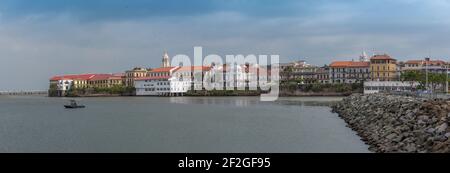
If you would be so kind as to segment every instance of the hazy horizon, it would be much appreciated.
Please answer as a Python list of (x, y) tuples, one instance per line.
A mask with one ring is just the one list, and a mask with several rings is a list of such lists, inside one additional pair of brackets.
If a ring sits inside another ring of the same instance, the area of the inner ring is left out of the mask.
[(223, 56), (229, 54), (279, 54), (282, 62), (305, 60), (309, 63), (321, 66), (335, 60), (347, 60), (356, 59), (365, 50), (370, 56), (374, 53), (386, 53), (399, 60), (418, 59), (428, 56), (449, 61), (450, 29), (450, 0), (400, 0), (396, 1), (350, 0), (343, 1), (309, 0), (302, 1), (292, 0), (279, 1), (275, 0), (138, 0), (131, 1), (115, 0), (43, 0), (39, 1), (19, 0), (1, 0), (0, 5), (0, 72), (0, 90), (14, 90), (47, 89), (50, 76), (61, 74), (92, 73), (109, 73), (122, 72), (137, 66), (150, 67), (160, 67), (163, 51), (168, 51), (170, 56), (181, 54), (193, 56), (193, 46), (202, 46), (205, 54), (217, 54)]

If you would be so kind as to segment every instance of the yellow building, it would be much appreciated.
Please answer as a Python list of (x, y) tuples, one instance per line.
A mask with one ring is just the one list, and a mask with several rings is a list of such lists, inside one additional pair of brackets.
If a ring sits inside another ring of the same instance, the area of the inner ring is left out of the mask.
[(100, 75), (95, 75), (94, 77), (90, 79), (89, 84), (90, 87), (97, 88), (110, 88), (116, 86), (122, 86), (123, 84), (123, 79), (122, 81), (123, 75), (121, 74), (112, 74), (114, 75), (108, 74), (98, 74)]
[(372, 81), (394, 81), (398, 80), (397, 60), (392, 58), (389, 55), (385, 54), (383, 55), (377, 55), (373, 56), (370, 60), (370, 77)]
[(73, 81), (73, 87), (76, 88), (88, 88), (89, 86), (89, 80), (93, 78), (97, 74), (82, 74), (78, 75), (71, 75), (55, 76), (49, 80), (51, 84), (56, 84), (62, 80), (69, 80)]
[(129, 87), (133, 87), (134, 85), (134, 80), (138, 78), (146, 77), (149, 70), (145, 68), (139, 68), (137, 67), (133, 69), (125, 72), (125, 86)]
[(75, 88), (87, 88), (89, 87), (89, 83), (88, 79), (74, 79), (73, 82)]

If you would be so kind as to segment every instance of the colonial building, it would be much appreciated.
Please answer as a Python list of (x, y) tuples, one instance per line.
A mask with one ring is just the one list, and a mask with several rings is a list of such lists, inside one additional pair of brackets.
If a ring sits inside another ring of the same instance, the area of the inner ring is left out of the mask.
[(330, 83), (330, 77), (329, 79), (330, 73), (330, 67), (328, 66), (325, 66), (318, 68), (316, 72), (315, 73), (315, 78), (317, 81), (317, 83), (325, 84)]
[(250, 69), (248, 65), (240, 65), (236, 64), (234, 65), (224, 64), (222, 65), (216, 65), (212, 66), (211, 72), (209, 73), (209, 77), (211, 85), (210, 87), (221, 88), (226, 89), (230, 89), (232, 90), (240, 88), (246, 88), (248, 85), (248, 83), (251, 79), (248, 78), (253, 77), (248, 73)]
[[(136, 95), (143, 96), (181, 96), (190, 90), (194, 89), (202, 89), (203, 76), (210, 71), (211, 67), (201, 66), (188, 66), (186, 67), (173, 67), (157, 68), (150, 71), (148, 77), (140, 78), (135, 80)], [(198, 82), (196, 82), (195, 78), (198, 78)]]
[(316, 77), (316, 73), (319, 68), (319, 67), (311, 65), (306, 63), (306, 61), (296, 61), (294, 62), (281, 64), (280, 67), (280, 80), (284, 81), (293, 80), (300, 80), (304, 83), (313, 83), (317, 82)]
[(397, 81), (399, 77), (398, 72), (399, 72), (397, 66), (397, 60), (393, 58), (386, 54), (382, 55), (377, 55), (373, 56), (370, 60), (370, 68), (371, 72), (370, 77), (372, 81)]
[(319, 69), (319, 67), (310, 65), (311, 66), (306, 66), (294, 68), (289, 78), (302, 81), (302, 83), (306, 84), (315, 83), (317, 82), (317, 72)]
[(368, 79), (370, 73), (369, 68), (370, 64), (369, 62), (353, 61), (335, 61), (330, 64), (329, 68), (329, 73), (330, 83), (359, 83), (364, 81)]
[(190, 88), (196, 90), (202, 90), (203, 88), (203, 81), (206, 75), (207, 77), (211, 72), (211, 67), (207, 66), (183, 66), (185, 67), (180, 67), (176, 69), (173, 73), (173, 76), (179, 81), (188, 81), (190, 84)]
[(158, 68), (155, 68), (147, 72), (146, 76), (143, 77), (150, 77), (167, 76), (172, 76), (176, 69), (180, 68), (178, 67), (162, 67)]
[(141, 96), (181, 96), (185, 93), (190, 90), (191, 83), (188, 81), (179, 80), (175, 77), (167, 76), (151, 76), (153, 77), (148, 77), (140, 78), (135, 80), (136, 94), (136, 95)]
[(123, 78), (124, 74), (100, 74), (95, 76), (89, 80), (89, 86), (95, 88), (110, 88), (116, 86), (123, 86)]
[(73, 88), (78, 89), (94, 87), (110, 87), (114, 85), (121, 85), (122, 83), (122, 76), (120, 75), (104, 74), (81, 74), (79, 75), (69, 75), (55, 76), (50, 79), (50, 89), (52, 90), (56, 90), (57, 92), (57, 96), (64, 96), (67, 91)]
[(51, 84), (55, 85), (60, 83), (64, 81), (71, 81), (71, 87), (78, 88), (88, 88), (89, 86), (89, 80), (96, 76), (96, 75), (100, 75), (98, 74), (82, 74), (78, 75), (67, 75), (55, 76), (50, 79), (50, 84), (53, 85)]
[(130, 87), (134, 87), (134, 80), (138, 78), (146, 77), (149, 70), (149, 69), (138, 67), (135, 68), (131, 70), (129, 70), (125, 72), (125, 86)]
[(443, 73), (443, 74), (447, 73), (447, 68), (449, 68), (446, 62), (441, 60), (431, 60), (430, 58), (426, 58), (422, 60), (409, 60), (404, 63), (404, 65), (401, 70), (403, 71), (401, 72), (410, 71), (420, 71), (424, 72), (427, 71), (431, 73)]

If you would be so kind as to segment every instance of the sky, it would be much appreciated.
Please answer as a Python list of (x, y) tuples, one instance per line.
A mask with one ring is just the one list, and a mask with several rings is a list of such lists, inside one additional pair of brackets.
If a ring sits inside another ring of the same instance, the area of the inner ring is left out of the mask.
[(52, 75), (86, 73), (116, 73), (139, 66), (146, 67), (160, 67), (163, 51), (168, 51), (169, 55), (184, 54), (193, 57), (193, 46), (203, 46), (203, 55), (212, 54), (224, 55), (249, 54), (280, 55), (280, 62), (304, 60), (311, 64), (321, 65), (328, 64), (332, 61), (357, 59), (362, 51), (366, 51), (368, 55), (386, 53), (399, 60), (418, 59), (428, 56), (448, 61), (450, 56), (450, 0), (276, 0), (38, 0), (0, 0), (0, 90), (28, 90), (48, 88), (48, 80)]

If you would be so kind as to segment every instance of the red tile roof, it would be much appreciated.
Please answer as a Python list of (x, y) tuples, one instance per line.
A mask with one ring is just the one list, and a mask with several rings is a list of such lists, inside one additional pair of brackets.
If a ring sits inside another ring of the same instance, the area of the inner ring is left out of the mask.
[(150, 72), (156, 73), (161, 72), (170, 72), (171, 70), (177, 68), (175, 67), (163, 67), (159, 68), (156, 68), (151, 70)]
[(77, 75), (69, 75), (55, 76), (50, 79), (50, 81), (56, 81), (65, 79), (68, 80), (100, 80), (117, 79), (121, 79), (121, 77), (120, 75), (106, 74), (81, 74)]
[(180, 67), (175, 70), (176, 71), (208, 71), (212, 68), (208, 66), (183, 66), (185, 67)]
[(64, 79), (77, 80), (88, 80), (94, 77), (97, 74), (80, 74), (78, 75), (69, 75), (55, 76), (50, 79), (51, 81), (55, 81)]
[(394, 59), (388, 55), (386, 54), (382, 55), (376, 55), (369, 59), (374, 60), (396, 60)]
[(163, 79), (168, 79), (172, 77), (170, 76), (153, 76), (151, 77), (144, 77), (135, 79), (135, 81), (152, 80)]
[(426, 64), (437, 65), (443, 65), (447, 62), (440, 60), (432, 60), (428, 61), (422, 60), (408, 60), (410, 61), (406, 61), (405, 64), (425, 64), (426, 61)]
[(353, 66), (353, 68), (362, 67), (369, 67), (370, 65), (370, 63), (368, 62), (363, 62), (347, 61), (335, 61), (330, 64), (330, 67), (343, 67), (350, 68), (348, 67), (352, 68)]
[(96, 74), (98, 75), (93, 75), (95, 76), (90, 79), (91, 80), (95, 81), (96, 80), (107, 80), (112, 77), (114, 76), (111, 74)]

